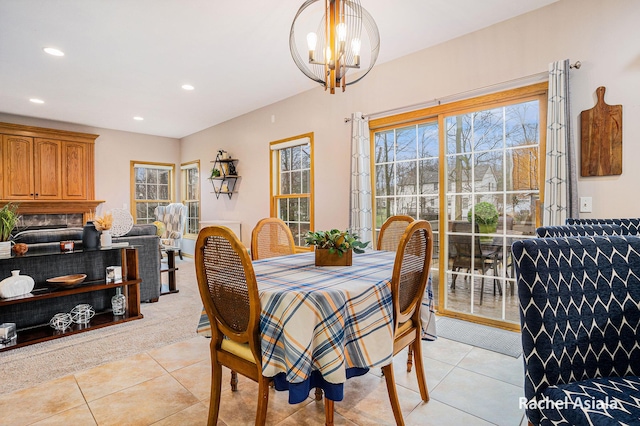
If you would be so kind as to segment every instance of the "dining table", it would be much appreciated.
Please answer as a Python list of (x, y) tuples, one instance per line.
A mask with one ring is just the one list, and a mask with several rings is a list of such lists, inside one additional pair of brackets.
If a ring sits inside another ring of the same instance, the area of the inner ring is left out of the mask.
[[(339, 267), (315, 267), (314, 252), (307, 252), (253, 261), (261, 305), (260, 328), (261, 332), (262, 370), (264, 376), (273, 377), (276, 390), (289, 390), (289, 403), (300, 403), (308, 397), (311, 389), (320, 388), (330, 400), (339, 401), (343, 399), (343, 386), (348, 378), (364, 374), (370, 369), (390, 364), (393, 356), (393, 308), (391, 290), (391, 281), (396, 252), (368, 251), (353, 256), (352, 265)], [(433, 313), (433, 297), (430, 280), (422, 303), (423, 339), (431, 340), (435, 338), (435, 319)]]

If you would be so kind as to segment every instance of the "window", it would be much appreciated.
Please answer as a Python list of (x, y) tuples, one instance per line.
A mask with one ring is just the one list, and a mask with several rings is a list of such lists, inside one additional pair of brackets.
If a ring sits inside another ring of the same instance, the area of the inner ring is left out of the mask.
[(200, 180), (199, 171), (200, 165), (198, 160), (194, 162), (186, 163), (181, 165), (182, 197), (183, 195), (182, 203), (187, 206), (186, 234), (197, 235), (199, 231), (200, 213)]
[(151, 223), (155, 221), (155, 216), (154, 211), (157, 206), (162, 205), (166, 205), (173, 202), (173, 181), (174, 165), (165, 163), (156, 163), (134, 162), (132, 160), (131, 165), (132, 171), (131, 175), (132, 181), (132, 208), (135, 223), (140, 224)]
[(290, 228), (297, 246), (304, 246), (304, 235), (313, 228), (313, 134), (312, 133), (270, 143), (271, 155), (271, 216), (281, 218)]
[(438, 221), (438, 209), (432, 207), (438, 199), (439, 168), (438, 129), (437, 121), (431, 121), (374, 133), (374, 150), (376, 217), (375, 226), (378, 231), (386, 219), (393, 215), (405, 214), (415, 218)]

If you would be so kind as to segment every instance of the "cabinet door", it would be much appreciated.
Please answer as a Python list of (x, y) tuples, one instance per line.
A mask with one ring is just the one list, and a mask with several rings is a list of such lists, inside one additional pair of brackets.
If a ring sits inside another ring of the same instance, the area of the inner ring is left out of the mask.
[(62, 141), (62, 177), (63, 181), (62, 186), (63, 199), (87, 200), (89, 179), (88, 178), (88, 144), (68, 141)]
[(61, 186), (62, 186), (61, 169), (61, 142), (57, 140), (36, 138), (34, 142), (34, 179), (35, 199), (61, 199), (62, 195)]
[(33, 174), (34, 170), (33, 159), (33, 138), (20, 136), (7, 135), (3, 135), (3, 147), (4, 177), (3, 181), (4, 195), (5, 199), (34, 199), (34, 185)]

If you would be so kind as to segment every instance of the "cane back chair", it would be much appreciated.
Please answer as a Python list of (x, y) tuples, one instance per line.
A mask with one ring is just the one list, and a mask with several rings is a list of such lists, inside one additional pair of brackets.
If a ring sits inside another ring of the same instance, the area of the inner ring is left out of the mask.
[(278, 218), (271, 217), (262, 219), (257, 223), (252, 232), (251, 245), (251, 255), (253, 260), (261, 259), (292, 254), (295, 254), (295, 243), (290, 229), (285, 222)]
[(260, 333), (259, 325), (261, 308), (255, 275), (251, 261), (245, 247), (230, 229), (220, 226), (213, 226), (201, 229), (196, 243), (195, 256), (196, 273), (200, 294), (211, 325), (212, 336), (210, 345), (212, 366), (211, 395), (208, 422), (209, 426), (217, 424), (220, 404), (222, 366), (226, 366), (258, 383), (258, 404), (255, 425), (264, 425), (266, 419), (270, 379), (262, 376)]
[[(408, 346), (412, 348), (414, 355), (417, 378), (422, 401), (429, 402), (429, 397), (422, 358), (420, 309), (422, 298), (427, 284), (432, 256), (433, 238), (430, 223), (424, 220), (416, 220), (407, 226), (398, 246), (391, 283), (394, 315), (394, 345), (393, 356)], [(383, 371), (395, 420), (397, 425), (404, 425), (394, 378), (393, 361), (383, 367)]]

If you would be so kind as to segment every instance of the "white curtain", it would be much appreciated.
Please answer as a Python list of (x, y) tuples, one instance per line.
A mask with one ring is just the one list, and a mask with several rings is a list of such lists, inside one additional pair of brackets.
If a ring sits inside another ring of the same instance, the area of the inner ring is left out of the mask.
[(372, 241), (373, 236), (372, 219), (372, 208), (371, 168), (370, 157), (370, 143), (368, 119), (364, 117), (362, 113), (356, 112), (351, 115), (352, 132), (351, 133), (351, 186), (350, 209), (350, 220), (349, 227), (352, 232), (360, 237), (361, 241)]
[(571, 116), (570, 111), (569, 78), (570, 65), (568, 60), (549, 63), (549, 82), (548, 103), (545, 180), (544, 197), (543, 226), (564, 225), (568, 217), (578, 218), (577, 181), (575, 150), (573, 144), (570, 124)]

